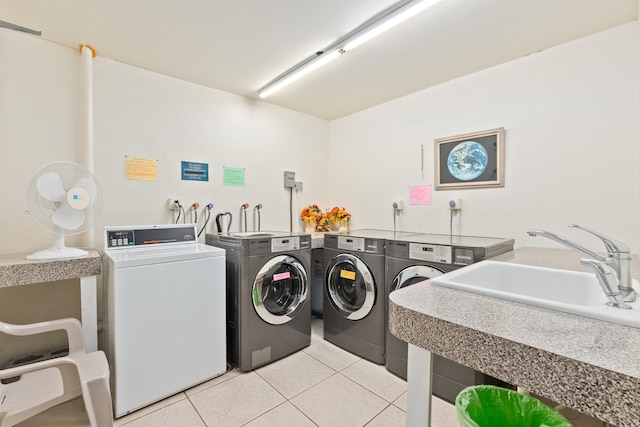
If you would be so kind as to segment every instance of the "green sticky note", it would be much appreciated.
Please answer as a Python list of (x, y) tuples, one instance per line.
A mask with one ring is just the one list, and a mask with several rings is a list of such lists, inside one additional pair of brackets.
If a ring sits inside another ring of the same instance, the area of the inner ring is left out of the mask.
[(223, 185), (230, 186), (244, 186), (245, 182), (245, 168), (230, 167), (224, 166), (223, 175)]

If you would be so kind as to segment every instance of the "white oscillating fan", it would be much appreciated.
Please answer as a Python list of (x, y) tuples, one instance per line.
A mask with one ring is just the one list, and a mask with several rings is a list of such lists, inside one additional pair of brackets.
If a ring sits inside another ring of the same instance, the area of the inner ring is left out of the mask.
[(55, 162), (47, 165), (36, 171), (27, 187), (27, 209), (37, 222), (53, 233), (53, 242), (51, 247), (27, 256), (27, 260), (41, 260), (75, 258), (87, 256), (88, 252), (80, 248), (66, 247), (64, 241), (65, 235), (71, 235), (81, 233), (92, 226), (102, 207), (102, 197), (99, 184), (88, 170), (78, 164), (70, 162)]

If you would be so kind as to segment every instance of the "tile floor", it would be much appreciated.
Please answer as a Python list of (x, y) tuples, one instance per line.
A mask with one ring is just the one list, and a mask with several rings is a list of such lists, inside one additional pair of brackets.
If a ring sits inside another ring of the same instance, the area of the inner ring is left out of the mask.
[[(310, 346), (292, 355), (251, 372), (241, 373), (235, 370), (116, 420), (114, 426), (139, 427), (169, 427), (258, 426), (297, 427), (314, 426), (345, 427), (404, 426), (406, 418), (406, 382), (387, 371), (384, 367), (364, 360), (325, 341), (322, 334), (322, 320), (314, 317), (312, 325), (312, 341)], [(89, 426), (82, 400), (77, 399), (47, 411), (18, 425), (22, 427), (46, 426), (51, 427), (82, 427)], [(434, 397), (432, 427), (457, 427), (457, 422), (453, 406)]]

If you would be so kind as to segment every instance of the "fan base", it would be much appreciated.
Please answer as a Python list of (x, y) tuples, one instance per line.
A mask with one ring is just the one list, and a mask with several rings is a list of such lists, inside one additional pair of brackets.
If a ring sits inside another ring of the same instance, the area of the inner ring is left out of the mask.
[(26, 256), (26, 260), (54, 260), (75, 258), (79, 258), (88, 256), (88, 251), (79, 248), (67, 247), (60, 248), (53, 248), (42, 250)]

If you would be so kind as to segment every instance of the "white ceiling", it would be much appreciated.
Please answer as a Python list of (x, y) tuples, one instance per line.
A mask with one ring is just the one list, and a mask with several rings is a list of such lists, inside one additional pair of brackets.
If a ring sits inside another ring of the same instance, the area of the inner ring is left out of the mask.
[[(0, 20), (42, 31), (41, 38), (75, 48), (80, 44), (92, 45), (99, 55), (256, 100), (258, 90), (284, 71), (328, 46), (373, 16), (394, 4), (397, 0), (30, 0), (0, 0)], [(444, 0), (418, 16), (336, 60), (264, 100), (271, 103), (326, 119), (338, 118), (443, 82), (637, 19), (639, 0)]]

